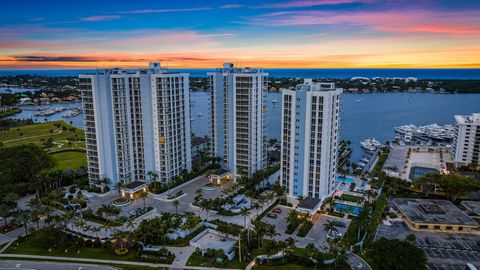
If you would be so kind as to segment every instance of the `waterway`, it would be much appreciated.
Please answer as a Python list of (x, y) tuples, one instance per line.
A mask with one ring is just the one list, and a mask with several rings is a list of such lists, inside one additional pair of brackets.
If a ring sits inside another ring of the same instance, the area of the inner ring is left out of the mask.
[[(342, 97), (340, 139), (351, 140), (353, 149), (352, 160), (356, 161), (361, 159), (363, 152), (360, 147), (360, 141), (369, 138), (374, 138), (382, 142), (392, 140), (394, 136), (393, 127), (406, 124), (425, 125), (433, 123), (442, 124), (454, 124), (454, 114), (471, 114), (475, 112), (480, 112), (480, 94), (435, 94), (417, 93), (413, 94), (407, 93), (375, 93), (373, 94), (344, 94)], [(209, 93), (204, 92), (191, 92), (191, 106), (192, 132), (198, 136), (210, 135)], [(55, 104), (36, 106), (21, 106), (23, 112), (14, 116), (14, 118), (32, 118), (37, 122), (59, 120), (70, 122), (77, 127), (83, 128), (83, 122), (82, 115), (70, 118), (62, 118), (63, 113), (59, 113), (46, 117), (34, 117), (37, 107), (59, 107), (70, 108), (80, 106), (80, 103), (60, 103)], [(267, 126), (268, 138), (280, 139), (281, 103), (281, 93), (268, 93), (268, 109)], [(279, 101), (277, 106), (273, 105), (273, 100)]]

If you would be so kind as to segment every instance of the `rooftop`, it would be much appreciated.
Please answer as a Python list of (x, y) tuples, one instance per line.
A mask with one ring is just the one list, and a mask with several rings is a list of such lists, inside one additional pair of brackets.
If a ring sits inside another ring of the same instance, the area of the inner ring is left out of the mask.
[(298, 205), (299, 209), (300, 208), (311, 210), (315, 210), (318, 206), (321, 201), (319, 198), (309, 197), (305, 197)]
[(125, 184), (123, 188), (125, 189), (134, 190), (142, 187), (146, 185), (146, 182), (142, 181), (134, 181), (132, 182), (131, 182), (127, 184)]
[(139, 74), (181, 74), (178, 72), (173, 72), (169, 71), (165, 68), (162, 68), (160, 62), (150, 62), (148, 68), (132, 69), (127, 69), (119, 67), (115, 68), (107, 69), (98, 69), (93, 73), (86, 73), (86, 75), (111, 75), (132, 74), (132, 75)]
[(397, 198), (393, 200), (395, 204), (406, 217), (409, 220), (413, 223), (428, 224), (457, 225), (478, 226), (478, 223), (476, 222), (464, 212), (447, 200), (413, 199)]
[[(261, 73), (265, 75), (266, 76), (268, 76), (268, 73), (264, 73), (263, 69), (252, 68), (248, 67), (240, 68), (236, 67), (235, 68), (233, 63), (224, 63), (223, 67), (222, 68), (218, 68), (216, 69), (216, 73), (220, 72), (223, 73), (231, 73), (250, 74)], [(207, 73), (210, 74), (212, 74), (212, 72)]]
[(319, 82), (313, 82), (313, 79), (304, 79), (304, 83), (303, 84), (299, 84), (296, 86), (296, 90), (299, 91), (333, 91), (338, 89), (335, 87), (335, 83)]
[(230, 170), (221, 169), (219, 169), (211, 173), (211, 175), (222, 176), (230, 172), (228, 171)]
[(474, 113), (471, 115), (455, 115), (455, 119), (457, 124), (471, 124), (480, 125), (480, 113)]

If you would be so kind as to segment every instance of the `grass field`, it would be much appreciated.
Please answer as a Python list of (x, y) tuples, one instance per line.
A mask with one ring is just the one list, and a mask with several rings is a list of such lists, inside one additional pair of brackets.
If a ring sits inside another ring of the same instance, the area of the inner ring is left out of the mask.
[(34, 255), (49, 256), (66, 257), (89, 258), (95, 259), (114, 260), (137, 261), (136, 256), (136, 252), (132, 251), (124, 256), (117, 256), (111, 251), (105, 248), (82, 248), (78, 254), (76, 250), (67, 250), (67, 252), (64, 250), (55, 249), (49, 252), (48, 250), (37, 246), (34, 242), (30, 240), (26, 240), (18, 245), (14, 243), (3, 253), (8, 254), (23, 254)]
[[(85, 145), (83, 141), (84, 137), (83, 129), (76, 128), (74, 132), (69, 129), (74, 127), (62, 121), (55, 121), (53, 122), (49, 122), (10, 128), (8, 131), (0, 132), (0, 140), (4, 145), (6, 147), (10, 147), (19, 145), (32, 143), (43, 147), (45, 141), (47, 141), (49, 137), (54, 141), (54, 145), (48, 150), (55, 150), (73, 148), (83, 149)], [(68, 143), (67, 138), (77, 139), (81, 141), (74, 141), (71, 147)], [(64, 131), (62, 127), (59, 128), (54, 125), (59, 123), (68, 128)]]
[[(28, 144), (32, 143), (42, 148), (45, 148), (45, 143), (50, 137), (53, 141), (53, 146), (44, 149), (48, 152), (52, 152), (60, 150), (75, 149), (85, 150), (84, 134), (83, 130), (78, 128), (71, 130), (73, 126), (63, 121), (55, 121), (53, 122), (41, 123), (11, 128), (6, 131), (0, 132), (0, 142), (2, 142), (4, 147), (12, 147), (24, 144)], [(66, 151), (68, 152), (51, 153), (52, 157), (56, 160), (58, 169), (76, 169), (82, 166), (86, 166), (86, 152)], [(62, 125), (57, 127), (58, 123)]]
[(50, 155), (56, 160), (57, 164), (57, 168), (62, 169), (77, 169), (82, 166), (86, 166), (87, 165), (86, 158), (86, 153), (82, 152), (76, 152), (70, 151), (72, 152), (66, 152), (54, 153)]
[(348, 194), (343, 194), (341, 197), (342, 200), (354, 202), (359, 203), (363, 203), (364, 199), (364, 198), (356, 196), (355, 196)]

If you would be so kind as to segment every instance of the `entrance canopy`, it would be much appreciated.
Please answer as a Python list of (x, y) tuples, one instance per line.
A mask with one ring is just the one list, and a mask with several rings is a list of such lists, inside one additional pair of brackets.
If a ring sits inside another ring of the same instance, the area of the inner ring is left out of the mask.
[(147, 192), (147, 183), (143, 181), (134, 181), (127, 184), (126, 183), (122, 189), (121, 188), (122, 197), (124, 197), (128, 196), (130, 199), (134, 199), (134, 194), (141, 191)]

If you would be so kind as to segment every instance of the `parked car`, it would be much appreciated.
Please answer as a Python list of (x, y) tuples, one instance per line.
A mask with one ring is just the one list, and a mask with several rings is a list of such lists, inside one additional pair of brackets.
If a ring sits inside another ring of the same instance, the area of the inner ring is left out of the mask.
[(271, 211), (274, 213), (281, 213), (282, 212), (280, 208), (275, 208)]
[(268, 213), (267, 216), (267, 217), (275, 219), (277, 218), (277, 214), (272, 213)]

